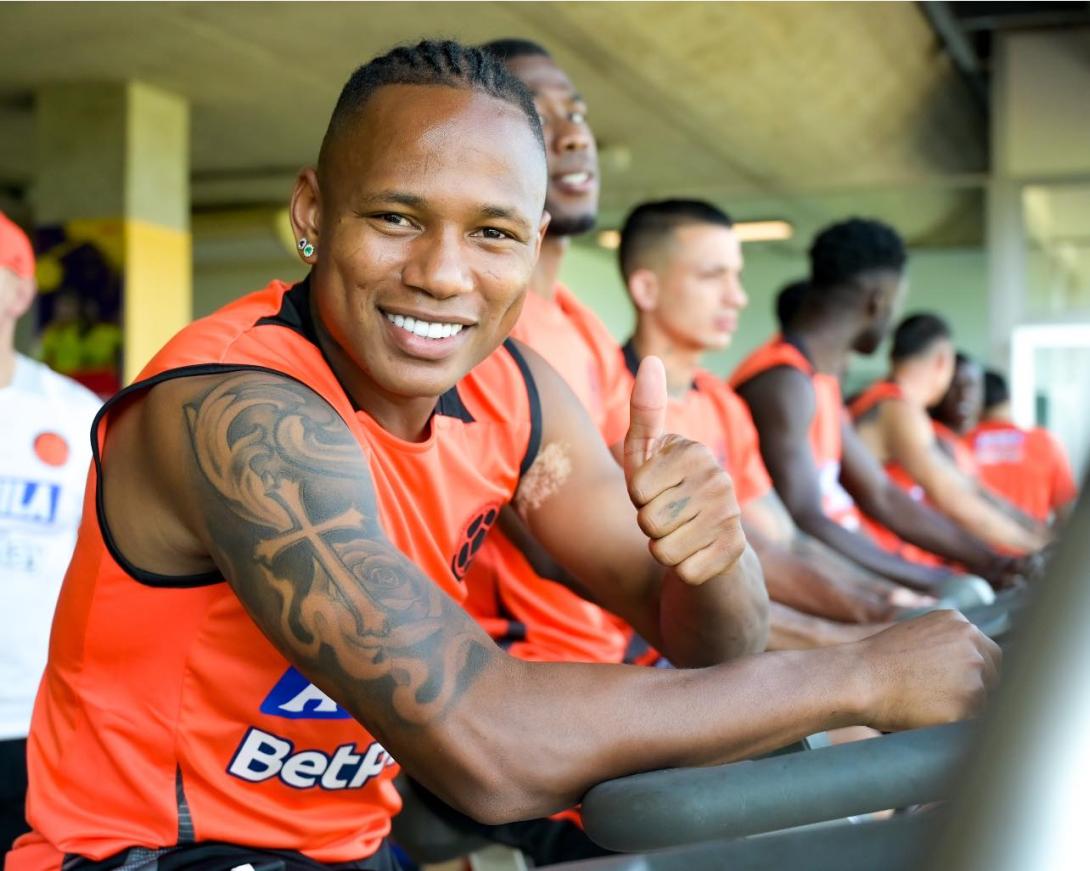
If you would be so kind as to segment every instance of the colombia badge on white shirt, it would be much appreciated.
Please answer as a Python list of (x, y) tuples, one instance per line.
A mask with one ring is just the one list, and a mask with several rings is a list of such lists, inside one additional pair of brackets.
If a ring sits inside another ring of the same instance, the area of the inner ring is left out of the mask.
[(27, 736), (33, 702), (46, 660), (50, 628), (59, 590), (72, 553), (81, 516), (83, 495), (91, 458), (90, 427), (101, 402), (93, 393), (72, 380), (27, 357), (17, 354), (12, 383), (0, 389), (0, 740)]

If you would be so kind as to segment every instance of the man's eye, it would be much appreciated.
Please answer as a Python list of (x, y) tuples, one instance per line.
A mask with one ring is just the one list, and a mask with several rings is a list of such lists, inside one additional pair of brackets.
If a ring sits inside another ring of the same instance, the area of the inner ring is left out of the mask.
[(569, 113), (569, 119), (572, 123), (581, 124), (586, 123), (586, 111), (575, 110)]
[(513, 238), (509, 233), (492, 227), (486, 227), (481, 229), (481, 233), (485, 238), (493, 240), (500, 240)]
[(407, 227), (411, 225), (405, 216), (394, 213), (384, 213), (377, 216), (381, 221), (400, 227)]

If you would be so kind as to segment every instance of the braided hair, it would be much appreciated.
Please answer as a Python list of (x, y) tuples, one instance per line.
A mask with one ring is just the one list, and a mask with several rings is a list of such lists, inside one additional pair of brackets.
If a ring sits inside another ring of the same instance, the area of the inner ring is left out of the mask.
[(510, 73), (496, 56), (480, 48), (469, 47), (450, 40), (424, 40), (413, 46), (399, 46), (356, 69), (343, 88), (333, 111), (322, 145), (319, 160), (321, 164), (331, 142), (346, 124), (358, 114), (379, 88), (391, 85), (432, 85), (472, 90), (512, 104), (522, 111), (536, 139), (544, 151), (545, 145), (540, 119), (531, 94), (524, 84)]

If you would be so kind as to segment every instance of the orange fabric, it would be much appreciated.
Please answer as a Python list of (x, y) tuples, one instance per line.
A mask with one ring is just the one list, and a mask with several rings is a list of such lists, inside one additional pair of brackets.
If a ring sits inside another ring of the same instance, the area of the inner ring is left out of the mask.
[[(721, 465), (732, 477), (740, 507), (770, 492), (772, 484), (760, 454), (758, 436), (747, 406), (727, 384), (707, 371), (699, 370), (694, 375), (692, 387), (683, 397), (669, 397), (666, 419), (667, 431), (703, 444), (711, 450)], [(625, 358), (632, 383), (639, 362), (630, 344), (625, 349)], [(626, 409), (625, 430), (628, 422)]]
[[(908, 561), (927, 566), (937, 566), (945, 564), (941, 558), (903, 540), (895, 533), (867, 516), (861, 514), (862, 527), (880, 547)], [(873, 384), (849, 402), (849, 412), (857, 425), (867, 416), (876, 411), (883, 402), (893, 399), (903, 399), (903, 391), (894, 381), (882, 380)], [(924, 501), (925, 496), (923, 489), (900, 464), (894, 461), (886, 461), (884, 467), (891, 480), (904, 490), (916, 501)]]
[(899, 385), (890, 380), (881, 380), (872, 384), (858, 395), (851, 400), (848, 407), (853, 420), (857, 421), (879, 406), (883, 402), (888, 399), (903, 399), (903, 393)]
[[(400, 803), (391, 782), (396, 764), (368, 731), (298, 674), (260, 632), (226, 582), (213, 576), (198, 587), (162, 587), (140, 582), (111, 556), (96, 514), (97, 479), (92, 468), (77, 547), (61, 593), (51, 639), (49, 662), (38, 696), (29, 742), (29, 820), (35, 831), (8, 856), (8, 871), (48, 868), (61, 852), (102, 859), (134, 844), (153, 848), (176, 844), (179, 837), (179, 788), (189, 806), (196, 838), (296, 851), (322, 862), (343, 862), (368, 856), (378, 848)], [(390, 541), (456, 600), (465, 597), (459, 578), (487, 515), (514, 495), (524, 458), (533, 445), (531, 403), (525, 381), (511, 350), (500, 348), (457, 384), (457, 397), (474, 422), (437, 412), (427, 441), (407, 444), (355, 409), (307, 332), (306, 285), (274, 283), (183, 329), (145, 368), (136, 385), (163, 373), (183, 377), (180, 367), (231, 369), (259, 367), (293, 376), (327, 400), (357, 438), (370, 467), (382, 525)], [(96, 434), (99, 447), (108, 436), (108, 415), (102, 415)], [(292, 313), (303, 312), (303, 328), (292, 328)]]
[[(757, 431), (745, 403), (722, 380), (703, 370), (698, 370), (694, 376), (692, 387), (683, 397), (669, 397), (666, 421), (667, 431), (703, 444), (711, 450), (723, 468), (731, 475), (740, 508), (767, 494), (773, 487), (760, 455)], [(629, 646), (625, 661), (644, 666), (653, 666), (662, 659), (661, 653), (649, 645), (632, 647), (634, 631), (618, 619), (619, 626), (625, 633)], [(624, 350), (624, 356), (632, 382), (639, 364), (634, 348), (629, 343)]]
[(828, 517), (846, 528), (856, 530), (860, 528), (860, 515), (851, 497), (839, 483), (840, 465), (842, 453), (842, 430), (843, 420), (842, 395), (838, 379), (832, 375), (817, 372), (800, 350), (784, 338), (777, 335), (749, 355), (737, 368), (729, 379), (730, 386), (735, 390), (755, 377), (771, 369), (783, 366), (798, 369), (810, 379), (815, 395), (815, 411), (809, 429), (809, 442), (815, 466), (818, 471), (824, 511)]
[(1066, 505), (1076, 498), (1077, 492), (1067, 457), (1058, 440), (1043, 428), (1024, 429), (1008, 422), (984, 421), (966, 438), (978, 465), (981, 482), (1038, 521), (1047, 522), (1052, 512)]
[(531, 347), (546, 359), (563, 378), (583, 405), (607, 444), (611, 445), (624, 438), (629, 410), (630, 384), (618, 344), (596, 314), (563, 285), (557, 285), (553, 299), (548, 300), (534, 293), (528, 293), (521, 315), (511, 335)]
[[(607, 613), (556, 582), (538, 576), (522, 553), (497, 529), (491, 531), (466, 577), (467, 609), (499, 644), (513, 655), (526, 660), (621, 663), (626, 643), (625, 635)], [(627, 428), (629, 379), (617, 344), (601, 321), (563, 285), (558, 285), (551, 300), (530, 292), (512, 335), (542, 355), (567, 382), (608, 444), (621, 440)]]
[[(903, 392), (895, 382), (884, 380), (874, 383), (851, 401), (848, 406), (849, 412), (854, 422), (858, 425), (864, 417), (877, 410), (882, 403), (891, 399), (903, 399)], [(924, 498), (922, 489), (900, 464), (893, 461), (886, 461), (885, 470), (891, 479), (918, 501)]]

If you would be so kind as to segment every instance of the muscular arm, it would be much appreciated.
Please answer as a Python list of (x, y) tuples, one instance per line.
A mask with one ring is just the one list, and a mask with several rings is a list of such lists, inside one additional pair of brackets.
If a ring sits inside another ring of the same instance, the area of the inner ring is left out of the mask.
[(890, 480), (877, 461), (861, 443), (850, 424), (843, 426), (843, 447), (841, 480), (864, 512), (908, 542), (944, 557), (965, 564), (972, 572), (994, 580), (1003, 572), (1006, 562), (982, 542), (965, 532), (937, 511), (917, 501)]
[(981, 496), (975, 483), (965, 478), (959, 469), (937, 447), (933, 428), (926, 413), (902, 400), (890, 400), (882, 405), (879, 421), (882, 436), (890, 457), (902, 466), (909, 475), (922, 486), (930, 502), (940, 511), (965, 530), (993, 547), (1025, 552), (1039, 549), (1045, 542), (996, 508)]
[(880, 632), (886, 625), (879, 623), (849, 624), (832, 621), (800, 611), (773, 600), (770, 606), (770, 623), (769, 650), (798, 650), (852, 642)]
[(995, 673), (997, 648), (949, 612), (898, 625), (875, 638), (843, 647), (765, 654), (711, 668), (682, 671), (519, 662), (503, 654), (462, 610), (387, 540), (376, 518), (376, 502), (366, 461), (346, 425), (302, 384), (259, 372), (178, 379), (158, 385), (148, 395), (112, 416), (103, 469), (104, 511), (120, 551), (145, 570), (176, 573), (218, 567), (260, 629), (291, 663), (378, 737), (409, 773), (450, 804), (487, 823), (535, 817), (569, 806), (596, 782), (635, 771), (735, 759), (780, 746), (811, 732), (860, 722), (889, 730), (945, 721), (975, 711)]
[[(809, 428), (816, 410), (813, 388), (804, 374), (790, 367), (777, 367), (760, 374), (744, 384), (738, 391), (749, 407), (760, 436), (761, 453), (777, 492), (799, 528), (861, 566), (899, 583), (927, 590), (949, 577), (949, 573), (911, 564), (879, 548), (865, 536), (844, 528), (826, 516), (823, 511), (818, 472), (810, 449)], [(879, 466), (878, 473), (885, 476)]]
[[(734, 551), (728, 571), (696, 585), (681, 575), (689, 570), (700, 573), (700, 561), (664, 570), (663, 564), (674, 566), (668, 538), (651, 545), (659, 561), (649, 553), (648, 537), (640, 528), (651, 521), (637, 515), (622, 472), (569, 388), (539, 356), (525, 349), (541, 397), (544, 431), (538, 458), (520, 488), (516, 505), (532, 537), (576, 578), (588, 597), (625, 619), (673, 663), (689, 667), (711, 664), (763, 649), (766, 640), (767, 598), (759, 565), (738, 523), (720, 540), (709, 542), (697, 558), (718, 561), (722, 553)], [(681, 496), (666, 508), (671, 518), (685, 519), (692, 508)], [(701, 446), (679, 440), (666, 446), (663, 451), (706, 450)], [(736, 502), (726, 491), (714, 509), (729, 513)]]
[[(743, 509), (743, 521), (747, 536), (759, 557), (771, 599), (805, 614), (830, 620), (860, 623), (893, 619), (907, 605), (923, 607), (932, 601), (864, 570), (840, 556), (818, 541), (797, 530), (775, 492), (770, 492), (747, 503)], [(775, 637), (775, 611), (773, 617), (773, 633)]]

